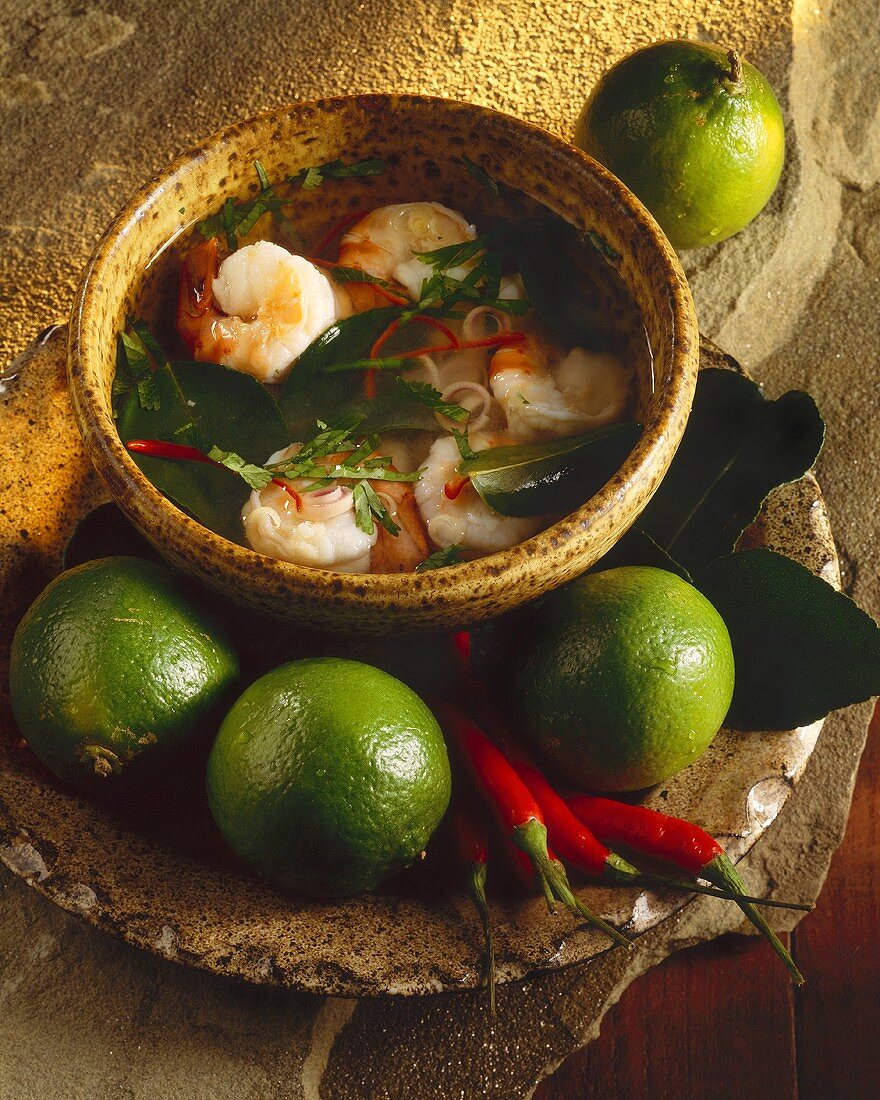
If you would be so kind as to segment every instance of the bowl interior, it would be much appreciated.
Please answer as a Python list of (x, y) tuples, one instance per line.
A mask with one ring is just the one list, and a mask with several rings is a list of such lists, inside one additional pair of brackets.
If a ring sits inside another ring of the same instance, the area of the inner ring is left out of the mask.
[[(79, 292), (72, 330), (70, 376), (74, 410), (89, 453), (121, 507), (170, 560), (226, 594), (259, 609), (324, 625), (370, 630), (391, 625), (451, 625), (496, 614), (582, 572), (608, 549), (642, 509), (668, 466), (687, 419), (696, 373), (696, 327), (689, 292), (675, 256), (652, 220), (620, 183), (589, 159), (543, 131), (503, 115), (464, 104), (418, 97), (364, 96), (297, 105), (241, 123), (187, 154), (141, 191), (108, 230), (91, 261)], [(218, 209), (226, 197), (247, 198), (259, 189), (253, 162), (260, 159), (271, 181), (280, 181), (306, 167), (340, 158), (348, 162), (378, 155), (389, 165), (383, 175), (327, 183), (314, 191), (299, 190), (291, 213), (308, 241), (351, 211), (393, 201), (433, 198), (463, 212), (480, 227), (492, 219), (553, 212), (590, 236), (596, 247), (584, 249), (584, 268), (602, 312), (626, 338), (624, 353), (636, 371), (638, 416), (646, 426), (642, 439), (612, 482), (574, 514), (516, 548), (436, 574), (353, 576), (289, 565), (232, 545), (183, 515), (148, 483), (121, 446), (112, 421), (111, 393), (116, 336), (129, 316), (141, 313), (156, 322), (174, 315), (176, 258), (190, 240), (193, 223)], [(497, 199), (462, 165), (464, 155), (506, 185)]]

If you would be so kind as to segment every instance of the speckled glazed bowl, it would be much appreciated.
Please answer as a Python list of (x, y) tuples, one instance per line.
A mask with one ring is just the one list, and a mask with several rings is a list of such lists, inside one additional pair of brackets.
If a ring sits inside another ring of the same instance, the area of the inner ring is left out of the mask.
[[(676, 255), (647, 211), (617, 179), (581, 152), (547, 132), (511, 117), (465, 103), (416, 96), (370, 95), (296, 104), (232, 126), (178, 159), (138, 193), (108, 228), (89, 262), (77, 294), (70, 331), (69, 382), (75, 416), (89, 456), (120, 507), (171, 563), (242, 604), (288, 619), (348, 632), (371, 633), (423, 627), (449, 628), (500, 614), (577, 576), (600, 558), (635, 520), (663, 478), (681, 438), (690, 410), (698, 366), (698, 333), (692, 298)], [(436, 198), (474, 217), (490, 207), (509, 216), (533, 212), (540, 203), (601, 243), (644, 327), (652, 353), (637, 366), (643, 436), (612, 480), (575, 512), (517, 547), (476, 561), (418, 575), (351, 575), (297, 566), (266, 557), (221, 538), (181, 512), (149, 483), (122, 446), (112, 420), (111, 401), (116, 337), (126, 317), (151, 289), (150, 277), (193, 222), (216, 210), (227, 196), (246, 197), (257, 188), (253, 162), (260, 158), (272, 180), (340, 157), (348, 161), (371, 156), (384, 157), (390, 168), (380, 176), (301, 194), (303, 204), (320, 203), (328, 222), (351, 209), (393, 201)], [(504, 184), (504, 211), (460, 165), (462, 152)]]

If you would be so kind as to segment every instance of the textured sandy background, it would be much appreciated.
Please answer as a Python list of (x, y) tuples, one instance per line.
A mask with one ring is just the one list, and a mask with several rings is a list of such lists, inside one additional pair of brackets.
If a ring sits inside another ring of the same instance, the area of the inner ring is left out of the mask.
[[(297, 97), (378, 89), (449, 94), (514, 112), (568, 136), (589, 85), (609, 62), (651, 39), (684, 34), (738, 46), (771, 78), (784, 105), (790, 142), (787, 172), (771, 206), (745, 233), (719, 247), (686, 257), (704, 332), (741, 360), (775, 394), (793, 386), (807, 386), (818, 399), (830, 426), (827, 448), (818, 468), (837, 533), (846, 586), (876, 614), (880, 611), (878, 495), (880, 315), (876, 305), (880, 280), (880, 39), (876, 0), (629, 0), (558, 2), (434, 0), (213, 3), (2, 3), (0, 7), (0, 308), (0, 361), (9, 361), (48, 323), (64, 318), (80, 268), (101, 229), (128, 192), (176, 153), (227, 121)], [(478, 999), (463, 995), (418, 1002), (338, 1002), (240, 988), (139, 954), (67, 918), (6, 873), (0, 879), (0, 1097), (331, 1097), (524, 1096), (547, 1068), (591, 1036), (603, 1011), (633, 977), (672, 950), (730, 928), (731, 912), (700, 901), (650, 935), (629, 962), (617, 957), (501, 991), (499, 1017), (490, 1033)], [(816, 893), (842, 830), (867, 718), (865, 706), (830, 719), (798, 794), (748, 861), (755, 881), (791, 895)]]

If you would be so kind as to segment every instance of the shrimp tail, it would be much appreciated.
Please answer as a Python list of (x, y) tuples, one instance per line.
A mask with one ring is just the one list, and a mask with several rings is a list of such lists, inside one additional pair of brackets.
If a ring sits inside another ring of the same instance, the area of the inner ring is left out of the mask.
[(429, 556), (428, 536), (412, 488), (406, 483), (383, 482), (373, 485), (394, 502), (394, 509), (392, 517), (399, 528), (398, 535), (392, 535), (383, 528), (379, 528), (378, 537), (371, 551), (370, 565), (372, 573), (396, 573), (413, 572), (417, 566)]
[(177, 325), (180, 337), (194, 357), (203, 342), (206, 330), (206, 321), (210, 321), (215, 314), (220, 315), (214, 303), (212, 285), (219, 272), (219, 254), (217, 237), (213, 237), (189, 249), (182, 260), (178, 300)]

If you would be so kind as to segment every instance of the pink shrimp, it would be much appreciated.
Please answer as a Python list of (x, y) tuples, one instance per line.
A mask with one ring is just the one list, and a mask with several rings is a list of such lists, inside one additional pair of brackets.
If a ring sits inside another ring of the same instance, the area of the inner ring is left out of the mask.
[(384, 528), (380, 528), (370, 556), (370, 570), (374, 573), (396, 573), (411, 572), (430, 555), (427, 535), (412, 487), (409, 483), (382, 481), (372, 483), (375, 490), (385, 498), (389, 513), (400, 530), (397, 535), (391, 535)]
[[(340, 266), (353, 268), (403, 287), (412, 299), (418, 299), (423, 281), (432, 275), (432, 267), (415, 255), (452, 244), (463, 243), (474, 238), (475, 230), (462, 215), (438, 203), (431, 201), (389, 205), (373, 210), (348, 229), (342, 238), (338, 260)], [(387, 299), (368, 284), (348, 284), (353, 309), (359, 311), (387, 304)], [(448, 273), (460, 279), (466, 272), (465, 268), (454, 268)]]
[(489, 370), (490, 389), (506, 416), (508, 430), (517, 441), (528, 441), (568, 436), (595, 428), (618, 419), (623, 415), (628, 399), (630, 379), (620, 362), (611, 355), (586, 351), (577, 347), (570, 350), (551, 372), (546, 356), (533, 338), (499, 348), (492, 358)]
[(196, 359), (218, 363), (252, 375), (265, 382), (282, 382), (296, 359), (322, 331), (351, 311), (347, 295), (311, 262), (265, 239), (239, 248), (219, 263), (217, 238), (213, 238), (192, 248), (183, 259), (178, 302), (178, 330)]

